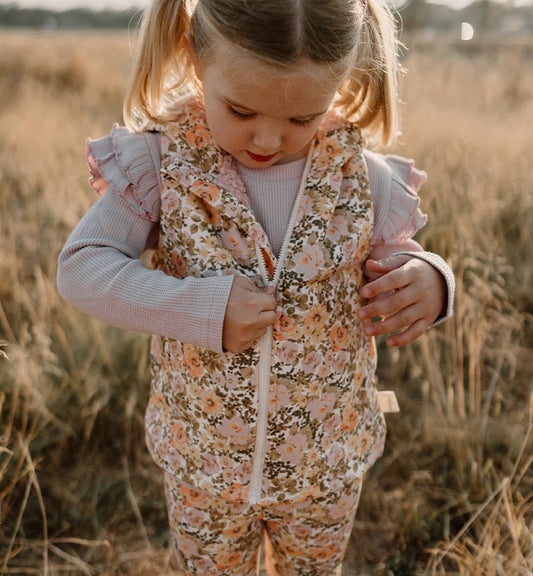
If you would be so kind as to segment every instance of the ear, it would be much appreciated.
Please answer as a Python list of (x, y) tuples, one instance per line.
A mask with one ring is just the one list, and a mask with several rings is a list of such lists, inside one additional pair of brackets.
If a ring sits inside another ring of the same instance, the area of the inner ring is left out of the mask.
[(189, 32), (186, 32), (183, 36), (184, 42), (190, 59), (193, 65), (198, 80), (202, 80), (202, 73), (200, 63), (192, 44), (191, 39)]

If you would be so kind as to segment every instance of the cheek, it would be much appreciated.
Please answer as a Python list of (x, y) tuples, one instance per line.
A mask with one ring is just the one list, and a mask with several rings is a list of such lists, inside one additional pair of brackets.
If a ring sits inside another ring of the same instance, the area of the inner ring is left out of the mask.
[(240, 129), (231, 122), (225, 122), (217, 121), (215, 124), (215, 128), (211, 131), (216, 142), (224, 148), (231, 150), (232, 148), (239, 147), (242, 143), (246, 139), (242, 129)]
[(243, 132), (232, 118), (228, 118), (226, 110), (222, 108), (218, 108), (214, 107), (209, 111), (206, 110), (207, 122), (212, 136), (217, 143), (224, 148), (231, 146), (231, 142), (237, 142), (244, 138)]
[(310, 128), (296, 128), (291, 131), (290, 140), (292, 146), (295, 147), (302, 148), (309, 144), (315, 136), (318, 127), (312, 127)]

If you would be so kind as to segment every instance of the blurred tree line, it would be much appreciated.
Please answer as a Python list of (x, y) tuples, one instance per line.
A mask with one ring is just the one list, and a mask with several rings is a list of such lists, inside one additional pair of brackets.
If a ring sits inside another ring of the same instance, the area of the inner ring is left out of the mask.
[(41, 8), (20, 8), (15, 4), (0, 6), (0, 28), (11, 28), (62, 29), (126, 29), (137, 24), (142, 13), (141, 9), (131, 9), (123, 11), (115, 11), (111, 10), (95, 11), (85, 8), (72, 9), (60, 12)]
[(399, 8), (404, 30), (410, 32), (430, 31), (439, 32), (453, 32), (459, 30), (462, 22), (469, 22), (479, 34), (498, 34), (511, 35), (522, 34), (529, 35), (533, 33), (533, 4), (527, 5), (517, 5), (511, 0), (504, 2), (497, 2), (489, 0), (476, 0), (460, 10), (453, 9), (443, 4), (430, 3), (425, 0), (408, 0)]
[[(476, 0), (461, 10), (452, 9), (444, 4), (431, 3), (424, 0), (408, 0), (397, 7), (402, 21), (403, 30), (408, 33), (417, 32), (442, 33), (455, 34), (461, 27), (461, 22), (468, 22), (480, 33), (504, 35), (529, 34), (533, 33), (533, 5), (515, 5), (513, 0), (504, 3), (491, 0)], [(142, 12), (141, 8), (122, 11), (95, 11), (88, 9), (73, 9), (59, 12), (38, 8), (31, 9), (20, 8), (15, 3), (0, 7), (0, 28), (15, 27), (46, 29), (126, 29), (136, 25)]]

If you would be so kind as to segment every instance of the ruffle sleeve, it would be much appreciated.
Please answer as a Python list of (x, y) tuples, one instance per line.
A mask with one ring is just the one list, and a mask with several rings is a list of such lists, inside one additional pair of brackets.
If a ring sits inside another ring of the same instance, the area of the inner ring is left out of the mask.
[(119, 196), (134, 213), (150, 221), (159, 222), (160, 200), (160, 193), (159, 172), (160, 158), (155, 136), (150, 133), (132, 133), (126, 128), (114, 125), (109, 136), (95, 140), (87, 139), (87, 161), (90, 173), (90, 182), (93, 188), (98, 194), (103, 195), (109, 186), (113, 186)]
[(373, 245), (395, 245), (403, 243), (413, 237), (427, 222), (427, 216), (420, 211), (420, 200), (417, 193), (420, 187), (427, 178), (426, 173), (416, 168), (413, 161), (399, 156), (391, 155), (384, 156), (367, 152), (366, 156), (369, 173), (372, 184), (371, 189), (375, 211), (374, 218), (374, 230)]

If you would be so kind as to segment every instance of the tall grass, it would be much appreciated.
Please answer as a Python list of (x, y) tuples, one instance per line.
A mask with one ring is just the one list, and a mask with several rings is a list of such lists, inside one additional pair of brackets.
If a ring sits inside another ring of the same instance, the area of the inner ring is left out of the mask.
[[(524, 576), (533, 572), (532, 371), (533, 188), (529, 166), (533, 141), (528, 120), (533, 117), (533, 64), (524, 53), (501, 50), (470, 57), (443, 50), (424, 51), (413, 48), (407, 59), (405, 134), (398, 152), (413, 157), (431, 176), (421, 195), (431, 223), (419, 236), (421, 243), (447, 258), (458, 277), (455, 320), (429, 332), (420, 341), (397, 352), (380, 345), (380, 387), (397, 390), (402, 414), (388, 417), (389, 437), (385, 454), (369, 475), (345, 565), (345, 574)], [(147, 337), (117, 330), (82, 315), (60, 300), (55, 288), (55, 263), (64, 239), (95, 198), (87, 183), (83, 140), (105, 134), (120, 116), (123, 87), (130, 60), (127, 35), (0, 33), (0, 290), (0, 574), (172, 574), (160, 474), (147, 455), (143, 438), (143, 415), (148, 385)]]

